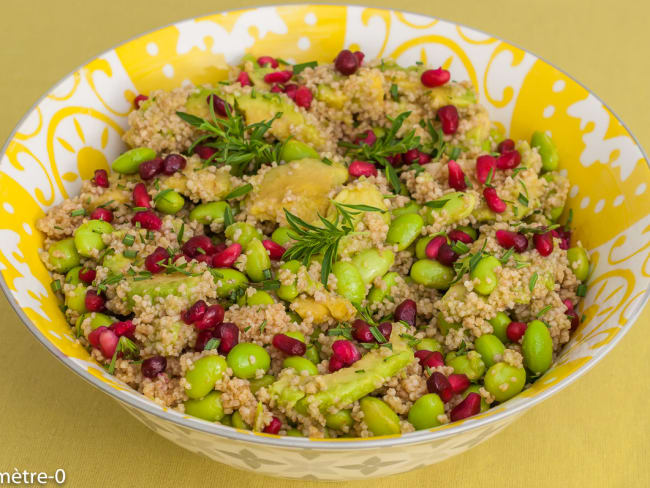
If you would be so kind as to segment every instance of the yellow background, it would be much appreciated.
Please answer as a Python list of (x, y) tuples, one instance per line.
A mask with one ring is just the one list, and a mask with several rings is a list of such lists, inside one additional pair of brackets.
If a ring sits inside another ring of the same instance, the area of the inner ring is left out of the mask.
[[(64, 467), (68, 480), (65, 486), (262, 486), (272, 488), (306, 486), (311, 484), (277, 480), (236, 471), (186, 452), (149, 431), (107, 397), (72, 374), (30, 336), (2, 296), (0, 306), (0, 470), (13, 472), (14, 468), (50, 472)], [(348, 484), (357, 487), (460, 486), (464, 487), (603, 486), (650, 486), (650, 416), (647, 412), (650, 384), (647, 368), (650, 346), (646, 330), (650, 317), (648, 306), (636, 325), (615, 350), (582, 379), (531, 411), (501, 434), (466, 453), (429, 468), (391, 478)], [(647, 52), (650, 47), (646, 24), (650, 6), (641, 0), (595, 1), (523, 1), (403, 0), (399, 3), (378, 1), (368, 3), (434, 15), (481, 29), (528, 49), (570, 73), (605, 100), (626, 123), (645, 148), (650, 147), (650, 63)], [(35, 100), (57, 80), (98, 53), (140, 33), (180, 19), (225, 9), (264, 3), (252, 2), (153, 0), (123, 0), (99, 1), (50, 0), (35, 2), (2, 2), (0, 9), (0, 66), (4, 67), (0, 81), (3, 104), (0, 139), (4, 139)]]

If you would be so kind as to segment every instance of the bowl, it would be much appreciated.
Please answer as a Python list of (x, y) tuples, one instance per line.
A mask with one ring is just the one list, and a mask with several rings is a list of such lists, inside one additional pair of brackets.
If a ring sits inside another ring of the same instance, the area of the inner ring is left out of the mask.
[[(351, 6), (291, 5), (233, 11), (186, 20), (142, 35), (96, 57), (48, 90), (21, 121), (5, 144), (0, 162), (0, 285), (23, 322), (39, 341), (76, 374), (112, 397), (152, 430), (183, 447), (234, 467), (279, 477), (326, 480), (358, 479), (390, 475), (435, 463), (466, 450), (500, 431), (531, 407), (566, 387), (603, 358), (630, 328), (648, 299), (650, 280), (648, 235), (650, 200), (650, 171), (643, 151), (625, 126), (599, 99), (571, 77), (527, 51), (479, 31), (431, 17), (398, 11)], [(48, 208), (79, 192), (81, 180), (91, 178), (95, 169), (106, 167), (125, 147), (120, 138), (125, 129), (134, 96), (157, 89), (170, 89), (185, 83), (213, 83), (227, 75), (227, 63), (236, 63), (244, 53), (275, 55), (294, 62), (331, 61), (343, 47), (362, 50), (368, 58), (390, 57), (405, 65), (420, 61), (450, 69), (453, 79), (470, 79), (491, 116), (514, 138), (528, 139), (534, 130), (550, 131), (560, 150), (561, 166), (572, 182), (569, 205), (574, 211), (575, 235), (590, 252), (593, 265), (588, 292), (579, 309), (582, 322), (549, 371), (529, 388), (510, 401), (463, 421), (413, 433), (367, 439), (312, 439), (274, 436), (209, 423), (156, 405), (105, 372), (73, 338), (49, 284), (51, 278), (37, 255), (44, 242), (34, 224)]]

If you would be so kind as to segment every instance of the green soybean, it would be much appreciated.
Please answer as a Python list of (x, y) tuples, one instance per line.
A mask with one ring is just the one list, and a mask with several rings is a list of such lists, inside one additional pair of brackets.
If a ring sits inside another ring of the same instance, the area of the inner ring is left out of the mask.
[(485, 334), (475, 339), (475, 349), (480, 355), (486, 367), (490, 367), (496, 363), (495, 356), (502, 356), (505, 350), (505, 347), (501, 341), (496, 335), (490, 334)]
[(193, 364), (193, 368), (187, 371), (185, 375), (185, 379), (189, 384), (190, 388), (186, 389), (187, 396), (191, 399), (197, 399), (203, 397), (213, 390), (215, 383), (220, 380), (224, 372), (228, 366), (224, 357), (216, 355), (205, 356), (199, 359)]
[(255, 306), (270, 305), (274, 304), (275, 302), (272, 296), (267, 292), (263, 290), (258, 290), (252, 295), (247, 297), (246, 300), (247, 305), (251, 306)]
[(294, 139), (290, 139), (283, 144), (279, 154), (279, 159), (282, 161), (288, 162), (307, 158), (320, 159), (319, 153), (306, 143)]
[(548, 370), (552, 363), (553, 347), (551, 336), (547, 326), (542, 322), (538, 320), (533, 320), (528, 324), (522, 340), (522, 348), (524, 360), (524, 365), (533, 373), (537, 375), (543, 373)]
[(455, 276), (454, 270), (450, 267), (444, 265), (436, 260), (426, 259), (420, 259), (413, 264), (410, 271), (410, 276), (414, 281), (427, 287), (441, 290), (448, 289)]
[(246, 254), (247, 258), (245, 267), (246, 273), (253, 282), (260, 282), (267, 278), (270, 271), (271, 263), (268, 252), (259, 239), (254, 238), (246, 245)]
[(415, 348), (417, 350), (438, 351), (442, 351), (442, 347), (440, 343), (436, 339), (429, 337), (421, 339), (416, 345)]
[(326, 426), (332, 429), (343, 431), (347, 426), (347, 430), (353, 426), (354, 422), (351, 414), (351, 410), (347, 409), (343, 409), (335, 413), (330, 413), (325, 416)]
[(197, 221), (202, 224), (209, 224), (213, 222), (223, 223), (226, 209), (230, 205), (226, 202), (221, 201), (217, 202), (209, 202), (198, 205), (190, 212), (189, 217), (192, 220)]
[(468, 234), (474, 241), (478, 238), (478, 234), (476, 230), (472, 227), (468, 226), (460, 226), (456, 229)]
[(80, 263), (80, 257), (73, 238), (68, 238), (52, 243), (48, 250), (48, 259), (49, 263), (56, 272), (60, 273), (64, 273), (79, 265)]
[(442, 335), (446, 336), (451, 328), (456, 329), (460, 328), (460, 324), (449, 322), (445, 319), (443, 313), (439, 312), (437, 316), (437, 326)]
[(255, 239), (262, 240), (263, 238), (262, 234), (252, 225), (244, 222), (237, 222), (228, 226), (225, 230), (225, 236), (229, 239), (240, 244), (245, 248), (251, 240)]
[(123, 174), (132, 174), (137, 173), (141, 163), (152, 160), (156, 157), (156, 152), (152, 149), (145, 147), (139, 147), (126, 151), (114, 160), (111, 166), (113, 171)]
[(220, 298), (228, 297), (233, 291), (246, 285), (249, 282), (245, 274), (231, 268), (216, 268), (215, 272), (222, 276), (214, 279), (217, 284), (217, 293)]
[(589, 257), (585, 249), (581, 247), (573, 247), (567, 250), (567, 256), (571, 269), (578, 280), (584, 281), (588, 278), (589, 270)]
[(251, 430), (251, 428), (243, 419), (239, 411), (236, 411), (232, 414), (231, 419), (232, 427), (237, 428), (243, 430)]
[[(280, 286), (276, 292), (279, 298), (286, 301), (291, 301), (297, 297), (298, 293), (297, 282), (297, 277), (293, 283), (288, 285), (282, 284)], [(292, 260), (287, 262), (286, 262), (280, 266), (279, 270), (287, 269), (288, 270), (295, 274), (297, 273), (302, 265), (300, 261), (296, 260)]]
[(361, 275), (355, 266), (351, 263), (347, 261), (337, 261), (332, 268), (332, 272), (337, 279), (336, 292), (340, 295), (346, 298), (351, 302), (360, 304), (366, 296), (366, 287)]
[(362, 251), (358, 253), (352, 258), (351, 262), (358, 270), (364, 283), (369, 284), (376, 278), (384, 275), (393, 264), (395, 256), (393, 252), (387, 249), (380, 252), (375, 248)]
[(184, 403), (185, 407), (185, 413), (212, 422), (221, 420), (224, 416), (224, 409), (221, 400), (221, 393), (214, 391), (199, 399), (192, 399), (188, 400)]
[(313, 344), (308, 344), (307, 347), (304, 357), (306, 358), (313, 363), (317, 365), (320, 361), (320, 356), (318, 348)]
[(517, 395), (524, 387), (526, 380), (526, 373), (524, 368), (516, 368), (504, 362), (498, 362), (489, 368), (484, 379), (484, 385), (487, 391), (491, 393), (498, 402), (503, 402)]
[(78, 284), (74, 289), (70, 291), (65, 293), (65, 305), (70, 309), (77, 312), (82, 313), (88, 312), (85, 305), (85, 300), (87, 288), (82, 284)]
[(482, 258), (471, 272), (470, 276), (473, 280), (478, 279), (479, 283), (474, 285), (474, 289), (479, 293), (483, 295), (489, 295), (496, 287), (498, 283), (497, 277), (494, 270), (501, 265), (500, 261), (493, 256), (487, 256)]
[(174, 190), (166, 191), (160, 193), (155, 199), (155, 208), (159, 211), (166, 214), (173, 215), (180, 211), (183, 207), (185, 203), (184, 197)]
[(414, 242), (420, 234), (424, 224), (423, 218), (418, 213), (408, 213), (400, 216), (394, 219), (391, 223), (387, 234), (386, 241), (391, 244), (397, 244), (397, 250), (400, 251), (404, 250)]
[(308, 359), (304, 357), (298, 356), (290, 356), (285, 358), (283, 362), (283, 368), (292, 368), (299, 374), (305, 371), (311, 376), (318, 374), (318, 370), (315, 364)]
[(383, 301), (386, 297), (390, 295), (391, 288), (396, 284), (396, 280), (400, 275), (396, 272), (389, 272), (384, 275), (381, 279), (383, 283), (383, 286), (373, 286), (368, 294), (367, 298), (370, 303), (379, 303)]
[(271, 240), (282, 246), (286, 246), (293, 240), (290, 234), (293, 231), (288, 227), (281, 226), (274, 230), (271, 236)]
[(269, 386), (274, 383), (277, 379), (272, 375), (266, 374), (260, 378), (254, 378), (249, 380), (251, 392), (255, 394), (260, 388)]
[(303, 333), (299, 331), (289, 331), (284, 333), (286, 335), (300, 341), (301, 342), (305, 343), (306, 341), (305, 337)]
[(226, 358), (227, 365), (231, 368), (235, 376), (244, 379), (249, 379), (255, 377), (258, 370), (262, 370), (266, 373), (270, 366), (270, 357), (268, 353), (263, 347), (253, 343), (239, 343), (231, 349)]
[(459, 355), (450, 358), (446, 363), (447, 365), (452, 367), (455, 373), (464, 374), (472, 381), (476, 381), (482, 377), (485, 371), (485, 365), (479, 353), (475, 351), (469, 351), (467, 354)]
[(301, 431), (297, 429), (294, 428), (287, 430), (286, 436), (298, 437), (304, 437)]
[(417, 240), (415, 248), (415, 254), (418, 259), (423, 259), (427, 258), (426, 252), (426, 248), (430, 241), (436, 236), (430, 235), (432, 236), (426, 236), (421, 238)]
[(531, 138), (531, 147), (537, 148), (542, 160), (542, 169), (546, 171), (552, 171), (558, 168), (559, 162), (559, 154), (555, 143), (549, 135), (540, 131), (535, 131)]
[[(76, 285), (81, 283), (81, 279), (79, 277), (79, 273), (83, 268), (80, 266), (75, 266), (66, 273), (65, 279), (65, 283), (72, 284)], [(76, 249), (75, 247), (75, 251), (76, 253)]]
[(502, 343), (508, 342), (507, 333), (506, 335), (507, 326), (510, 324), (511, 320), (507, 314), (503, 312), (498, 312), (494, 318), (487, 320), (493, 327), (493, 331), (494, 335), (500, 339)]
[(408, 421), (414, 426), (416, 430), (429, 429), (441, 425), (441, 423), (438, 419), (439, 416), (444, 414), (444, 404), (437, 394), (431, 393), (422, 396), (413, 404), (408, 414)]
[(399, 434), (401, 430), (398, 416), (385, 402), (378, 398), (366, 396), (360, 400), (360, 407), (364, 415), (364, 421), (373, 435), (377, 436)]
[(232, 415), (230, 414), (226, 414), (221, 418), (219, 422), (223, 425), (228, 426), (232, 426)]
[(79, 254), (86, 257), (89, 257), (93, 255), (93, 251), (100, 251), (106, 247), (101, 235), (113, 232), (113, 226), (109, 223), (102, 220), (90, 220), (80, 225), (75, 231), (74, 236), (74, 243)]
[(392, 210), (391, 215), (395, 218), (408, 214), (418, 214), (422, 207), (417, 202), (413, 201), (409, 201), (407, 205)]

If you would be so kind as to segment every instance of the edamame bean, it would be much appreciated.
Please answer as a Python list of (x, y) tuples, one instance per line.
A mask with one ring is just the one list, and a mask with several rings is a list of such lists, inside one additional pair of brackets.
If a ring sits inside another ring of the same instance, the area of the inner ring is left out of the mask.
[(251, 428), (243, 419), (239, 411), (234, 411), (231, 417), (231, 419), (232, 427), (237, 428), (243, 430), (251, 430)]
[(286, 247), (290, 242), (294, 240), (291, 236), (292, 230), (288, 227), (281, 226), (274, 230), (271, 236), (271, 240), (284, 247)]
[(313, 344), (308, 344), (307, 347), (304, 357), (306, 358), (313, 363), (317, 365), (320, 361), (320, 357), (318, 348)]
[[(297, 282), (297, 277), (293, 283), (288, 285), (282, 283), (276, 292), (279, 298), (286, 301), (291, 301), (295, 299), (298, 295)], [(287, 262), (280, 266), (279, 270), (286, 269), (290, 271), (294, 274), (297, 274), (299, 270), (302, 265), (300, 261), (292, 260)]]
[(320, 159), (320, 156), (317, 151), (307, 144), (303, 142), (294, 139), (290, 139), (283, 144), (279, 154), (280, 160), (287, 162), (308, 158), (316, 159)]
[(337, 411), (336, 413), (330, 413), (325, 416), (326, 426), (332, 429), (343, 431), (345, 427), (350, 428), (354, 425), (354, 421), (351, 415), (351, 410), (347, 409)]
[(80, 313), (85, 313), (88, 311), (85, 305), (85, 299), (87, 288), (82, 284), (78, 284), (72, 291), (66, 292), (65, 297), (65, 305), (70, 309)]
[(287, 430), (286, 436), (298, 437), (304, 437), (301, 431), (297, 429), (294, 428)]
[(259, 239), (255, 238), (246, 245), (246, 254), (247, 258), (245, 267), (246, 273), (251, 280), (255, 282), (259, 282), (269, 277), (271, 264), (270, 258), (268, 253)]
[(209, 202), (198, 205), (190, 212), (189, 217), (191, 220), (195, 220), (202, 224), (209, 224), (213, 222), (219, 223), (223, 223), (226, 209), (230, 205), (226, 202), (220, 201), (218, 202)]
[(284, 333), (284, 334), (301, 342), (305, 343), (306, 341), (305, 337), (303, 333), (299, 331), (289, 331)]
[(246, 285), (249, 282), (245, 274), (231, 268), (216, 268), (215, 272), (222, 276), (214, 279), (217, 284), (217, 293), (219, 297), (228, 297), (233, 291)]
[(358, 270), (364, 283), (366, 284), (370, 283), (379, 276), (383, 276), (393, 264), (395, 256), (393, 252), (387, 249), (380, 252), (375, 248), (362, 251), (358, 253), (352, 258), (351, 262)]
[(460, 328), (460, 324), (449, 322), (445, 319), (443, 313), (439, 312), (437, 316), (437, 326), (442, 335), (446, 336), (451, 328), (456, 329)]
[(257, 371), (261, 369), (266, 373), (270, 366), (270, 357), (267, 351), (262, 347), (253, 343), (239, 343), (231, 349), (226, 358), (227, 365), (231, 368), (235, 376), (244, 379), (249, 379), (255, 377)]
[(80, 225), (75, 231), (74, 236), (74, 243), (79, 254), (86, 257), (89, 257), (93, 255), (93, 251), (102, 251), (106, 246), (102, 238), (102, 234), (113, 232), (113, 226), (109, 223), (102, 220), (90, 220)]
[(504, 362), (498, 362), (489, 368), (484, 378), (484, 385), (487, 391), (491, 393), (498, 402), (503, 402), (517, 395), (524, 387), (526, 380), (526, 373), (524, 368), (516, 368)]
[(567, 250), (567, 256), (571, 269), (578, 280), (584, 281), (588, 278), (589, 270), (589, 258), (585, 249), (580, 247), (573, 247)]
[(225, 230), (225, 234), (227, 238), (242, 245), (242, 247), (246, 247), (252, 239), (257, 239), (261, 241), (263, 238), (262, 234), (254, 227), (250, 224), (243, 222), (237, 222), (228, 226)]
[(549, 217), (552, 222), (556, 222), (560, 217), (562, 214), (564, 210), (564, 206), (559, 206), (561, 207), (553, 207), (550, 211)]
[(396, 218), (391, 222), (386, 239), (387, 242), (393, 244), (397, 244), (398, 251), (402, 251), (412, 244), (419, 235), (424, 225), (424, 220), (418, 213), (409, 213)]
[(475, 351), (470, 351), (466, 354), (458, 355), (454, 357), (450, 357), (446, 364), (454, 369), (454, 372), (460, 374), (465, 374), (471, 381), (475, 381), (481, 378), (486, 370), (485, 365), (479, 353)]
[(511, 320), (507, 314), (503, 312), (498, 312), (495, 317), (487, 321), (493, 326), (493, 332), (499, 339), (503, 343), (508, 342), (508, 338), (506, 333), (507, 327), (510, 324)]
[(553, 347), (551, 336), (547, 326), (542, 322), (538, 320), (533, 320), (528, 324), (522, 340), (522, 348), (524, 360), (524, 365), (533, 373), (537, 375), (543, 373), (548, 370), (552, 363)]
[(410, 214), (418, 214), (421, 208), (421, 205), (414, 201), (409, 201), (409, 203), (402, 207), (394, 209), (390, 212), (393, 218), (397, 218), (403, 215)]
[(134, 148), (123, 153), (114, 160), (111, 166), (113, 171), (123, 174), (132, 174), (137, 173), (141, 163), (152, 160), (156, 157), (156, 152), (150, 148), (144, 147), (140, 147), (138, 148)]
[(475, 349), (480, 355), (486, 367), (490, 367), (496, 363), (495, 357), (502, 356), (505, 350), (505, 347), (498, 337), (492, 334), (485, 334), (475, 339)]
[(186, 372), (185, 377), (190, 386), (186, 391), (187, 396), (191, 399), (198, 399), (203, 397), (213, 390), (215, 384), (222, 376), (227, 367), (226, 359), (221, 356), (214, 355), (205, 356), (195, 361), (192, 368)]
[(332, 272), (337, 279), (336, 288), (336, 292), (340, 295), (346, 298), (351, 302), (360, 304), (366, 296), (366, 288), (360, 273), (354, 265), (347, 261), (337, 261), (332, 268)]
[[(79, 266), (75, 266), (67, 272), (65, 279), (65, 283), (72, 284), (76, 285), (81, 283), (81, 279), (79, 277), (79, 273), (83, 267)], [(75, 247), (75, 251), (76, 253), (76, 249)]]
[(417, 240), (415, 248), (415, 254), (418, 259), (423, 259), (427, 258), (426, 252), (426, 248), (429, 243), (436, 235), (432, 235), (430, 236), (426, 236), (421, 238)]
[(219, 422), (223, 425), (228, 426), (232, 426), (232, 415), (230, 414), (226, 414), (228, 415), (224, 415)]
[(267, 292), (263, 290), (257, 290), (254, 294), (246, 298), (247, 305), (251, 306), (255, 306), (270, 305), (274, 304), (275, 302), (272, 296)]
[(420, 259), (413, 264), (410, 271), (410, 276), (414, 281), (427, 287), (441, 290), (448, 289), (455, 276), (454, 270), (450, 267), (444, 265), (436, 260), (426, 259)]
[(221, 393), (219, 392), (213, 391), (201, 399), (192, 399), (188, 400), (184, 403), (185, 407), (185, 413), (212, 422), (221, 420), (224, 416), (224, 410), (221, 401)]
[(479, 283), (474, 285), (474, 290), (483, 295), (489, 295), (496, 287), (498, 283), (497, 277), (494, 270), (501, 265), (500, 261), (493, 256), (487, 256), (482, 258), (471, 272), (470, 276), (473, 280), (478, 279)]
[(389, 272), (384, 275), (381, 279), (383, 283), (383, 286), (373, 286), (368, 294), (367, 298), (370, 303), (378, 303), (383, 301), (386, 297), (390, 295), (391, 288), (395, 285), (397, 277), (400, 275), (396, 272)]
[(416, 350), (437, 351), (442, 351), (442, 347), (440, 343), (435, 339), (431, 337), (421, 339), (416, 345), (415, 348)]
[(418, 430), (432, 428), (442, 424), (438, 419), (438, 416), (444, 415), (444, 404), (437, 394), (430, 393), (424, 395), (414, 402), (408, 414), (408, 421)]
[(309, 360), (303, 357), (299, 356), (290, 356), (285, 358), (283, 362), (283, 368), (292, 368), (299, 374), (305, 371), (310, 375), (318, 375), (318, 370), (315, 364)]
[(259, 378), (254, 378), (249, 380), (251, 392), (255, 394), (258, 390), (264, 387), (270, 386), (271, 384), (275, 382), (276, 378), (272, 375), (267, 374)]
[(360, 400), (360, 407), (364, 415), (364, 421), (367, 425), (370, 431), (376, 436), (396, 434), (400, 433), (400, 429), (399, 418), (395, 412), (385, 402), (378, 398), (366, 396)]
[(535, 131), (531, 138), (531, 148), (537, 148), (542, 160), (542, 169), (546, 171), (552, 171), (558, 168), (559, 162), (559, 154), (556, 145), (550, 136), (544, 132), (539, 131)]
[(478, 239), (478, 234), (476, 230), (473, 228), (469, 226), (459, 226), (457, 229), (467, 234), (474, 240)]
[(184, 197), (174, 190), (164, 190), (155, 197), (155, 208), (159, 211), (166, 214), (173, 215), (180, 211), (183, 207), (185, 203)]
[(64, 273), (79, 265), (80, 263), (80, 258), (73, 238), (68, 238), (55, 242), (50, 245), (48, 252), (48, 259), (49, 263), (56, 272), (60, 273)]
[[(462, 393), (463, 400), (471, 393), (475, 393), (480, 395), (480, 388), (482, 388), (478, 385), (472, 384)], [(480, 412), (483, 412), (489, 409), (489, 406), (483, 397), (481, 396), (480, 408)]]

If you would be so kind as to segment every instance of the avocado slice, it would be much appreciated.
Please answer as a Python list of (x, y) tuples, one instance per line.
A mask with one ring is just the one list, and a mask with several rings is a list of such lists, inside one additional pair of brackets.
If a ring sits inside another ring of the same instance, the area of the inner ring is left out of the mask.
[(137, 281), (133, 279), (128, 279), (130, 286), (126, 297), (127, 305), (131, 310), (134, 305), (133, 296), (149, 296), (153, 302), (158, 298), (164, 298), (170, 295), (174, 295), (180, 297), (184, 297), (191, 301), (195, 298), (194, 288), (198, 286), (202, 278), (201, 276), (190, 276), (180, 273), (154, 275), (152, 278)]

